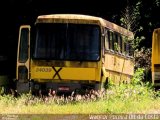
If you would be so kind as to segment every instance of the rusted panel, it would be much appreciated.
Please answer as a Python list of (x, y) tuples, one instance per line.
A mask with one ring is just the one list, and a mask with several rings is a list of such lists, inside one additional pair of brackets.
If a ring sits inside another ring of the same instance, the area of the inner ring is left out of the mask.
[(106, 53), (105, 56), (105, 63), (104, 63), (106, 71), (108, 71), (108, 77), (113, 80), (113, 82), (117, 83), (119, 80), (119, 82), (122, 81), (128, 81), (126, 82), (130, 81), (131, 76), (133, 76), (134, 72), (134, 61), (130, 59), (128, 59), (124, 56), (117, 55), (113, 54)]

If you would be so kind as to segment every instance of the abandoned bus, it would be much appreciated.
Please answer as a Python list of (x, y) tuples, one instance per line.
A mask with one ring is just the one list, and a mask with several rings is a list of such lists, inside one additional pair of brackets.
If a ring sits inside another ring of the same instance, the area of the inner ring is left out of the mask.
[(125, 82), (129, 81), (132, 76), (134, 72), (134, 60), (130, 51), (130, 47), (131, 48), (127, 42), (128, 39), (133, 39), (133, 33), (130, 31), (106, 20), (102, 18), (93, 16), (86, 15), (72, 14), (53, 14), (49, 15), (42, 15), (38, 16), (35, 23), (32, 29), (30, 25), (24, 25), (20, 26), (19, 33), (19, 39), (18, 46), (16, 75), (17, 85), (17, 91), (20, 93), (31, 91), (46, 90), (52, 89), (58, 92), (65, 91), (83, 90), (90, 89), (101, 89), (108, 80), (111, 80), (116, 83)]
[(160, 28), (156, 28), (158, 29), (154, 29), (152, 36), (152, 60), (151, 58), (152, 70), (151, 68), (152, 72), (152, 82), (155, 87), (156, 87), (160, 86)]

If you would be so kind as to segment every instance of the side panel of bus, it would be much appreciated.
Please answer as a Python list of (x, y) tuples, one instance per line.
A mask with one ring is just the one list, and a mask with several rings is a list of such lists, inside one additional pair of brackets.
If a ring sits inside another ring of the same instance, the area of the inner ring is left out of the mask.
[(108, 78), (114, 83), (116, 84), (123, 83), (130, 83), (131, 77), (133, 76), (134, 70), (134, 64), (133, 60), (128, 58), (128, 59), (123, 56), (120, 55), (107, 52), (106, 51), (105, 58), (106, 58), (105, 62), (105, 66)]
[(152, 81), (155, 87), (156, 86), (160, 86), (160, 27), (159, 29), (155, 29), (153, 32), (152, 39)]
[(105, 60), (104, 64), (106, 71), (107, 76), (109, 80), (116, 84), (123, 83), (130, 83), (132, 77), (134, 73), (134, 62), (133, 53), (131, 52), (131, 48), (128, 43), (127, 40), (129, 36), (125, 36), (117, 32), (109, 30), (110, 29), (105, 29)]

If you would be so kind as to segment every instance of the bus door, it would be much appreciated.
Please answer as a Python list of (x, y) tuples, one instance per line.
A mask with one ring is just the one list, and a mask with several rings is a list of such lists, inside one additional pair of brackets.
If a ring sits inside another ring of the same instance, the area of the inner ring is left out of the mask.
[(24, 26), (20, 26), (19, 33), (18, 45), (17, 58), (17, 64), (16, 73), (17, 87), (17, 91), (20, 92), (28, 92), (29, 90), (29, 80), (30, 78), (29, 73), (30, 57), (30, 26), (28, 25), (22, 25)]

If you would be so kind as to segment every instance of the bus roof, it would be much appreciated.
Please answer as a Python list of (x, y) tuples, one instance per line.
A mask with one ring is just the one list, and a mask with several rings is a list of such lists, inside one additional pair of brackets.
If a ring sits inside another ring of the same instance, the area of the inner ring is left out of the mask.
[(155, 28), (153, 33), (160, 31), (160, 28)]
[(52, 14), (48, 15), (41, 15), (37, 17), (36, 23), (76, 23), (93, 24), (97, 24), (107, 28), (111, 30), (122, 34), (126, 36), (129, 36), (131, 40), (132, 39), (134, 38), (134, 37), (132, 32), (122, 27), (115, 24), (104, 19), (100, 17), (92, 16), (88, 15), (76, 14)]

